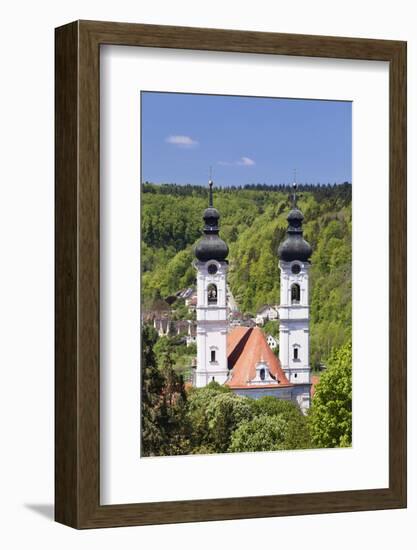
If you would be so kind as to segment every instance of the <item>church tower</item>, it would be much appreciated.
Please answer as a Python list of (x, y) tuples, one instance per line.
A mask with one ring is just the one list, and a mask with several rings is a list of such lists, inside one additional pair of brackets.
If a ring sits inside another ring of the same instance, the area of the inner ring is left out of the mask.
[(292, 200), (292, 208), (287, 218), (288, 222), (287, 235), (278, 248), (279, 264), (281, 272), (281, 283), (279, 312), (280, 324), (279, 354), (281, 365), (290, 383), (294, 384), (293, 398), (304, 412), (310, 407), (310, 375), (309, 352), (309, 279), (310, 259), (312, 252), (311, 246), (304, 240), (302, 226), (304, 217), (302, 213), (297, 207), (296, 184), (294, 183), (294, 190)]
[(209, 181), (209, 206), (204, 212), (203, 219), (205, 223), (203, 231), (204, 235), (198, 242), (194, 250), (196, 258), (194, 265), (197, 272), (197, 332), (196, 336), (197, 350), (197, 362), (194, 385), (198, 387), (202, 387), (213, 381), (223, 384), (228, 379), (227, 346), (228, 313), (227, 308), (227, 279), (228, 263), (226, 259), (228, 254), (228, 246), (219, 236), (219, 211), (213, 207), (213, 182)]

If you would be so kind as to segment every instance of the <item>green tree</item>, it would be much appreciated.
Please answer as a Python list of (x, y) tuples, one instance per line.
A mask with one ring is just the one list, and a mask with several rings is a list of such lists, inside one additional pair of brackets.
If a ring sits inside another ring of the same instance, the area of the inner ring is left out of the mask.
[(190, 429), (186, 413), (186, 404), (187, 398), (182, 375), (178, 375), (171, 364), (167, 364), (163, 369), (164, 375), (163, 399), (162, 409), (164, 414), (161, 416), (160, 429), (163, 434), (164, 442), (161, 454), (166, 455), (176, 455), (187, 454), (190, 449), (189, 435)]
[(279, 324), (278, 320), (269, 320), (264, 324), (262, 328), (265, 334), (274, 336), (277, 339), (279, 339)]
[(144, 325), (142, 332), (142, 359), (141, 402), (141, 448), (143, 456), (147, 456), (158, 455), (164, 443), (164, 435), (160, 429), (161, 420), (164, 414), (162, 407), (161, 399), (164, 379), (159, 370), (153, 348), (158, 338), (157, 333), (150, 325)]
[(231, 437), (233, 432), (243, 422), (252, 419), (252, 410), (249, 398), (240, 397), (235, 394), (230, 392), (216, 395), (209, 404), (206, 410), (211, 443), (216, 452), (226, 452), (229, 446)]
[(251, 400), (252, 408), (255, 416), (262, 415), (274, 416), (280, 414), (281, 414), (286, 418), (304, 418), (298, 406), (291, 401), (288, 401), (276, 398), (272, 396), (266, 396), (255, 400)]
[(162, 366), (158, 366), (154, 350), (158, 339), (156, 331), (149, 325), (144, 325), (142, 332), (142, 371), (141, 406), (142, 418), (141, 441), (143, 456), (160, 456), (182, 454), (189, 452), (189, 426), (186, 414), (186, 394), (182, 376), (178, 375), (173, 368), (172, 356), (168, 345), (161, 353)]
[(236, 395), (226, 386), (220, 386), (217, 382), (212, 382), (204, 388), (193, 388), (188, 395), (188, 416), (191, 426), (191, 440), (194, 453), (208, 453), (227, 452), (231, 435), (240, 423), (253, 417), (252, 412), (251, 400)]
[(154, 352), (158, 363), (160, 367), (167, 366), (171, 366), (175, 363), (174, 357), (175, 353), (175, 349), (179, 343), (178, 338), (172, 338), (167, 336), (163, 336), (158, 338), (154, 346)]
[(190, 368), (193, 357), (196, 355), (196, 345), (194, 344), (187, 346), (184, 342), (183, 337), (179, 336), (170, 337), (164, 336), (158, 339), (154, 347), (154, 350), (159, 367), (162, 369), (167, 366), (171, 366), (175, 370), (177, 374), (181, 374), (187, 378), (190, 376)]
[(352, 347), (350, 341), (348, 343), (333, 351), (327, 363), (327, 370), (322, 374), (314, 395), (309, 416), (309, 422), (312, 441), (316, 447), (350, 447), (352, 438)]
[(224, 393), (228, 394), (232, 392), (227, 386), (221, 385), (214, 381), (202, 388), (192, 388), (188, 391), (187, 404), (187, 417), (191, 427), (191, 433), (190, 433), (192, 453), (203, 453), (207, 454), (216, 452), (211, 436), (206, 411), (212, 401), (216, 396)]
[(260, 415), (248, 421), (242, 422), (232, 435), (229, 447), (229, 452), (244, 452), (267, 451), (281, 450), (286, 448), (285, 443), (287, 426), (287, 422), (282, 415), (271, 416), (265, 415)]
[(252, 409), (255, 416), (259, 416), (266, 415), (272, 417), (279, 416), (286, 421), (285, 431), (283, 435), (283, 449), (302, 449), (311, 448), (311, 440), (307, 418), (302, 413), (299, 407), (291, 401), (281, 400), (271, 396), (266, 396), (252, 402)]

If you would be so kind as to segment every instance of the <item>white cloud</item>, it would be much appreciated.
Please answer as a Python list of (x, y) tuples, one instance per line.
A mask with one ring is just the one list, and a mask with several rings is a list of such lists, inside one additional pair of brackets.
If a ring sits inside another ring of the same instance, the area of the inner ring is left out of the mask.
[(248, 157), (240, 157), (242, 158), (238, 161), (237, 162), (238, 165), (243, 166), (251, 166), (255, 165), (255, 161), (252, 159)]
[(226, 166), (252, 166), (256, 164), (254, 160), (248, 157), (242, 157), (238, 160), (233, 162), (223, 161), (218, 161), (217, 165)]
[(175, 145), (179, 147), (186, 148), (190, 148), (194, 147), (198, 145), (198, 141), (197, 141), (193, 139), (189, 136), (181, 135), (172, 135), (167, 137), (165, 141), (170, 144)]

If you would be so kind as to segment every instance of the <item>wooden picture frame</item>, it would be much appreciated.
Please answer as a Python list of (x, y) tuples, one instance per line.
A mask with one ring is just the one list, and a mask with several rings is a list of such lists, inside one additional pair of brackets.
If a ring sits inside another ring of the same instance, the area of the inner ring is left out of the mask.
[[(393, 41), (148, 25), (85, 21), (77, 21), (56, 29), (56, 276), (55, 465), (55, 520), (75, 528), (88, 528), (265, 517), (396, 508), (406, 507), (406, 42)], [(318, 493), (116, 505), (100, 505), (99, 492), (100, 482), (99, 454), (100, 436), (99, 273), (99, 58), (100, 46), (105, 44), (314, 57), (389, 61), (390, 110), (389, 155), (390, 244), (389, 255), (389, 488)]]

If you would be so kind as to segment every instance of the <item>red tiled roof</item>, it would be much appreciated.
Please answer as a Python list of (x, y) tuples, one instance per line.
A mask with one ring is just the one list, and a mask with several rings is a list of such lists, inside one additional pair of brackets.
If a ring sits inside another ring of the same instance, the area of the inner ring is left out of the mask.
[[(291, 386), (282, 369), (279, 360), (269, 347), (263, 332), (260, 328), (236, 327), (228, 334), (227, 351), (229, 369), (233, 368), (232, 378), (226, 384), (232, 388), (255, 387), (247, 383), (256, 377), (256, 365), (259, 361), (263, 360), (268, 363), (270, 373), (275, 379), (279, 381), (280, 386)], [(273, 385), (266, 385), (261, 387), (277, 387)]]
[(243, 337), (250, 329), (244, 326), (236, 326), (227, 336), (227, 356), (229, 357), (235, 348), (239, 343)]
[(313, 397), (316, 389), (316, 387), (320, 380), (320, 377), (316, 375), (312, 375), (311, 378), (311, 388), (310, 390), (311, 398)]

